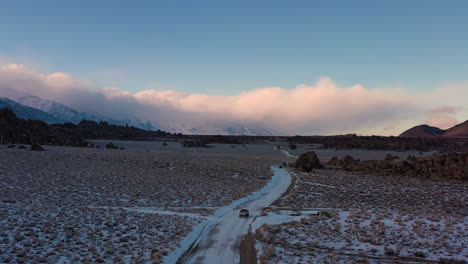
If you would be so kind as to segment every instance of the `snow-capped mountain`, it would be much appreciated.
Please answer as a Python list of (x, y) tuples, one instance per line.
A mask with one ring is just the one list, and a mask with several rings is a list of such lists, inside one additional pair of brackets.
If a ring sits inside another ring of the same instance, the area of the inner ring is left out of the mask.
[[(89, 120), (97, 122), (105, 121), (110, 124), (121, 125), (128, 125), (147, 130), (157, 130), (150, 121), (143, 121), (138, 119), (128, 120), (123, 120), (115, 119), (97, 114), (91, 114), (77, 111), (58, 102), (44, 99), (36, 96), (24, 95), (15, 97), (15, 101), (5, 97), (0, 97), (0, 108), (11, 108), (20, 118), (27, 119), (42, 120), (49, 124), (58, 123), (72, 123), (77, 124), (83, 120)], [(264, 136), (270, 136), (276, 133), (258, 125), (247, 125), (238, 123), (218, 122), (213, 122), (201, 124), (181, 124), (176, 121), (169, 124), (160, 124), (163, 130), (173, 133), (191, 134), (198, 135), (241, 135)]]
[(15, 112), (18, 117), (24, 119), (40, 120), (44, 121), (49, 124), (56, 123), (60, 123), (61, 120), (45, 112), (35, 108), (24, 105), (5, 97), (0, 97), (0, 109), (8, 108)]
[(273, 132), (261, 127), (252, 126), (236, 124), (229, 125), (217, 124), (209, 124), (211, 125), (199, 126), (174, 126), (168, 127), (166, 131), (174, 133), (190, 134), (197, 135), (236, 135), (259, 136), (271, 136), (274, 134)]
[(110, 124), (121, 125), (127, 125), (132, 126), (147, 130), (151, 130), (155, 129), (152, 124), (148, 121), (134, 120), (118, 120), (111, 118), (103, 116), (89, 114), (84, 112), (80, 112), (73, 109), (55, 101), (47, 100), (41, 98), (36, 96), (27, 95), (16, 98), (17, 101), (23, 105), (38, 109), (42, 111), (47, 113), (55, 118), (56, 122), (54, 123), (64, 123), (68, 122), (72, 123), (77, 124), (82, 120), (89, 120), (97, 122), (101, 121), (105, 121)]
[(23, 96), (16, 99), (18, 103), (34, 108), (38, 109), (51, 115), (57, 120), (59, 120), (59, 123), (64, 123), (68, 122), (77, 124), (82, 120), (102, 121), (102, 119), (92, 115), (86, 113), (80, 112), (65, 106), (57, 102), (43, 99), (35, 96)]

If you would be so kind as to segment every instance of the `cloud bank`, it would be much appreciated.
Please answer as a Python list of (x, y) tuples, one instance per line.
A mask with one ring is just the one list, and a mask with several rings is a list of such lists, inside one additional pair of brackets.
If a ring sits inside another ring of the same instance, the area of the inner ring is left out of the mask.
[(464, 108), (447, 106), (441, 106), (443, 107), (438, 107), (430, 110), (429, 113), (429, 120), (428, 118), (427, 124), (444, 129), (450, 128), (458, 123), (460, 121), (453, 117), (457, 113), (462, 110)]
[(398, 135), (403, 130), (411, 126), (426, 122), (431, 124), (445, 127), (466, 119), (467, 114), (466, 101), (459, 98), (468, 98), (468, 83), (447, 86), (427, 93), (413, 93), (400, 89), (371, 89), (358, 85), (342, 88), (329, 78), (322, 78), (312, 85), (303, 84), (291, 89), (276, 87), (262, 88), (244, 92), (234, 96), (226, 96), (186, 93), (170, 91), (145, 90), (134, 93), (114, 87), (95, 87), (89, 83), (75, 78), (69, 74), (58, 72), (50, 74), (39, 73), (22, 65), (8, 64), (0, 67), (0, 96), (14, 97), (19, 94), (31, 94), (47, 99), (57, 101), (81, 111), (106, 115), (118, 119), (129, 119), (136, 118), (150, 121), (163, 129), (169, 130), (173, 128), (235, 125), (239, 124), (267, 129), (285, 135), (304, 134), (337, 134), (348, 133)]

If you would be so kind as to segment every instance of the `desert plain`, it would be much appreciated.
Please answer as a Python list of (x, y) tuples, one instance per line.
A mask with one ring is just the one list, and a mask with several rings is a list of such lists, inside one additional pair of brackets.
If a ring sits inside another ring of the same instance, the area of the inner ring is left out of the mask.
[[(267, 140), (245, 144), (212, 144), (208, 147), (183, 147), (178, 141), (111, 141), (122, 149), (108, 149), (104, 147), (109, 141), (94, 140), (94, 148), (44, 146), (46, 152), (0, 146), (0, 263), (208, 263), (208, 244), (227, 243), (232, 250), (233, 259), (227, 259), (225, 263), (239, 263), (239, 247), (240, 240), (249, 230), (253, 237), (254, 255), (241, 259), (253, 259), (259, 263), (464, 263), (468, 260), (467, 239), (468, 210), (467, 203), (468, 186), (465, 181), (397, 176), (387, 176), (349, 172), (326, 165), (332, 156), (343, 157), (349, 155), (362, 160), (382, 159), (389, 153), (403, 158), (409, 155), (421, 156), (434, 154), (414, 151), (402, 152), (322, 149), (316, 145), (301, 144), (291, 151), (286, 142), (272, 142)], [(297, 156), (306, 151), (314, 151), (325, 167), (308, 172), (297, 171), (288, 166)], [(249, 220), (239, 220), (237, 211), (244, 206), (252, 208)], [(290, 216), (291, 210), (298, 210), (300, 215)], [(282, 173), (275, 176), (273, 166)], [(218, 230), (231, 225), (233, 230)], [(218, 241), (231, 236), (233, 241)], [(199, 245), (199, 249), (193, 249), (193, 245)]]

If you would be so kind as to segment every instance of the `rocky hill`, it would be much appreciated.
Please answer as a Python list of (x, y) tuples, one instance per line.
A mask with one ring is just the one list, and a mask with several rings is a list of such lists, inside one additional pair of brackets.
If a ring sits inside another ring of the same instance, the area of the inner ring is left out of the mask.
[(468, 138), (468, 120), (451, 128), (446, 130), (444, 134), (442, 135), (445, 137), (451, 137), (464, 138)]
[(427, 125), (419, 125), (407, 130), (400, 135), (400, 137), (433, 137), (443, 135), (445, 131), (436, 127), (431, 126)]
[(468, 120), (464, 122), (446, 130), (443, 130), (439, 128), (426, 125), (422, 125), (416, 126), (407, 130), (398, 136), (401, 137), (435, 137), (458, 138), (468, 138)]

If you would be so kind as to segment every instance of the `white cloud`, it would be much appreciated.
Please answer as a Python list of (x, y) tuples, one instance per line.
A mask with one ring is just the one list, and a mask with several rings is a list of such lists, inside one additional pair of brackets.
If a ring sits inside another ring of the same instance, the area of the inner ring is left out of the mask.
[[(322, 78), (312, 85), (300, 85), (289, 90), (279, 87), (262, 88), (243, 92), (235, 96), (222, 96), (202, 94), (184, 93), (173, 91), (146, 90), (134, 93), (114, 87), (97, 88), (66, 73), (43, 74), (33, 71), (22, 65), (10, 64), (0, 67), (0, 95), (8, 96), (17, 93), (26, 93), (61, 102), (82, 111), (96, 112), (122, 119), (137, 117), (150, 120), (164, 128), (177, 124), (188, 126), (219, 123), (253, 124), (287, 134), (334, 134), (354, 132), (365, 134), (398, 134), (408, 127), (427, 121), (428, 112), (437, 117), (437, 123), (446, 125), (454, 120), (466, 118), (466, 101), (459, 98), (468, 98), (468, 83), (448, 86), (431, 92), (415, 94), (399, 89), (369, 89), (359, 85), (348, 87), (340, 87), (329, 78)], [(434, 113), (429, 111), (439, 107), (463, 109), (455, 112)]]

